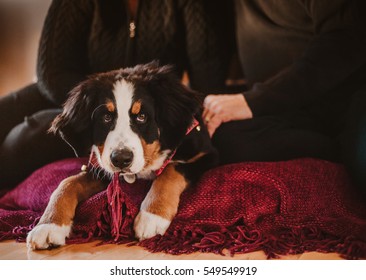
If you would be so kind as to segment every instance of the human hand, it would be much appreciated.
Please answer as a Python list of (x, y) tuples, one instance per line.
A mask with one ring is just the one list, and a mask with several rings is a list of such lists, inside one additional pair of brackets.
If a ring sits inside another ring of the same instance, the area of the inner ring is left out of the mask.
[(249, 119), (253, 117), (252, 111), (246, 101), (243, 94), (225, 94), (221, 95), (209, 95), (205, 97), (204, 104), (203, 119), (207, 126), (209, 133), (211, 137), (219, 126), (223, 123), (231, 121)]

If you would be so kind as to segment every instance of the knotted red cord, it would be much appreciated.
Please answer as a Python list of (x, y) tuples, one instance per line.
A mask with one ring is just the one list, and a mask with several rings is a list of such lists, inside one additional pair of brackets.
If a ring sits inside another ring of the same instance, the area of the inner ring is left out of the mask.
[(119, 179), (119, 175), (120, 174), (116, 173), (113, 178), (107, 189), (108, 208), (110, 216), (111, 235), (114, 241), (116, 242), (122, 239), (130, 238), (134, 236), (133, 229), (133, 221), (138, 212), (137, 207), (133, 204), (129, 198), (123, 190)]

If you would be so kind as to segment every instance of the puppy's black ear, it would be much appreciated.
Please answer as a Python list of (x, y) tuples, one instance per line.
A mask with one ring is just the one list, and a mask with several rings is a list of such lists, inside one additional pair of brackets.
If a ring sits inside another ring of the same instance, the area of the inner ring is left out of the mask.
[(55, 118), (49, 130), (49, 132), (60, 136), (74, 151), (77, 157), (87, 155), (92, 145), (92, 124), (91, 118), (92, 112), (95, 107), (96, 99), (95, 93), (88, 88), (90, 87), (87, 82), (83, 82), (73, 89), (72, 89), (67, 100), (64, 105), (62, 113)]
[(185, 135), (188, 129), (191, 125), (195, 116), (200, 114), (202, 108), (201, 104), (203, 99), (202, 95), (194, 91), (183, 85), (171, 66), (164, 66), (159, 68), (155, 75), (152, 90), (155, 101), (156, 119), (161, 128), (161, 134), (167, 133), (170, 137), (162, 137), (162, 138), (171, 140), (169, 144), (171, 146), (177, 145)]

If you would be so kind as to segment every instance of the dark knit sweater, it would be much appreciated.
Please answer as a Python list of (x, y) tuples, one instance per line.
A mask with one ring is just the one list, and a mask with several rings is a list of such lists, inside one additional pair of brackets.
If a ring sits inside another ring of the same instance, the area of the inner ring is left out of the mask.
[(244, 94), (255, 116), (273, 114), (296, 110), (318, 106), (319, 111), (327, 111), (334, 116), (342, 113), (342, 108), (346, 108), (351, 95), (359, 88), (366, 84), (366, 1), (360, 0), (291, 0), (287, 1), (267, 0), (236, 0), (238, 47), (242, 64), (246, 79), (254, 87)]
[(201, 0), (140, 0), (135, 21), (136, 26), (134, 38), (130, 38), (130, 23), (132, 19), (126, 11), (127, 1), (120, 0), (53, 0), (45, 22), (40, 44), (37, 67), (38, 83), (43, 94), (59, 106), (64, 101), (69, 90), (88, 75), (97, 72), (101, 72), (148, 62), (157, 58), (162, 64), (175, 64), (178, 75), (187, 70), (192, 88), (205, 92), (215, 92), (223, 89), (233, 42), (231, 38), (233, 27), (229, 26), (233, 21), (229, 14), (230, 9), (229, 2), (223, 1)]

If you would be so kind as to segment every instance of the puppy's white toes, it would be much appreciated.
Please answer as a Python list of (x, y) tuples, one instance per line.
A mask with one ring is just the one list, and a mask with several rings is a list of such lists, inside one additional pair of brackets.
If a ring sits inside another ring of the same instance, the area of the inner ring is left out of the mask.
[(160, 216), (153, 214), (143, 210), (141, 210), (137, 216), (135, 220), (134, 225), (135, 236), (140, 240), (142, 240), (150, 238), (158, 234), (163, 235), (166, 231), (170, 225), (171, 221), (165, 219)]
[(69, 236), (71, 230), (71, 226), (61, 226), (51, 223), (53, 224), (41, 224), (36, 226), (32, 231), (28, 233), (27, 240), (27, 247), (32, 250), (45, 249), (52, 247), (63, 245), (65, 244), (65, 238)]

